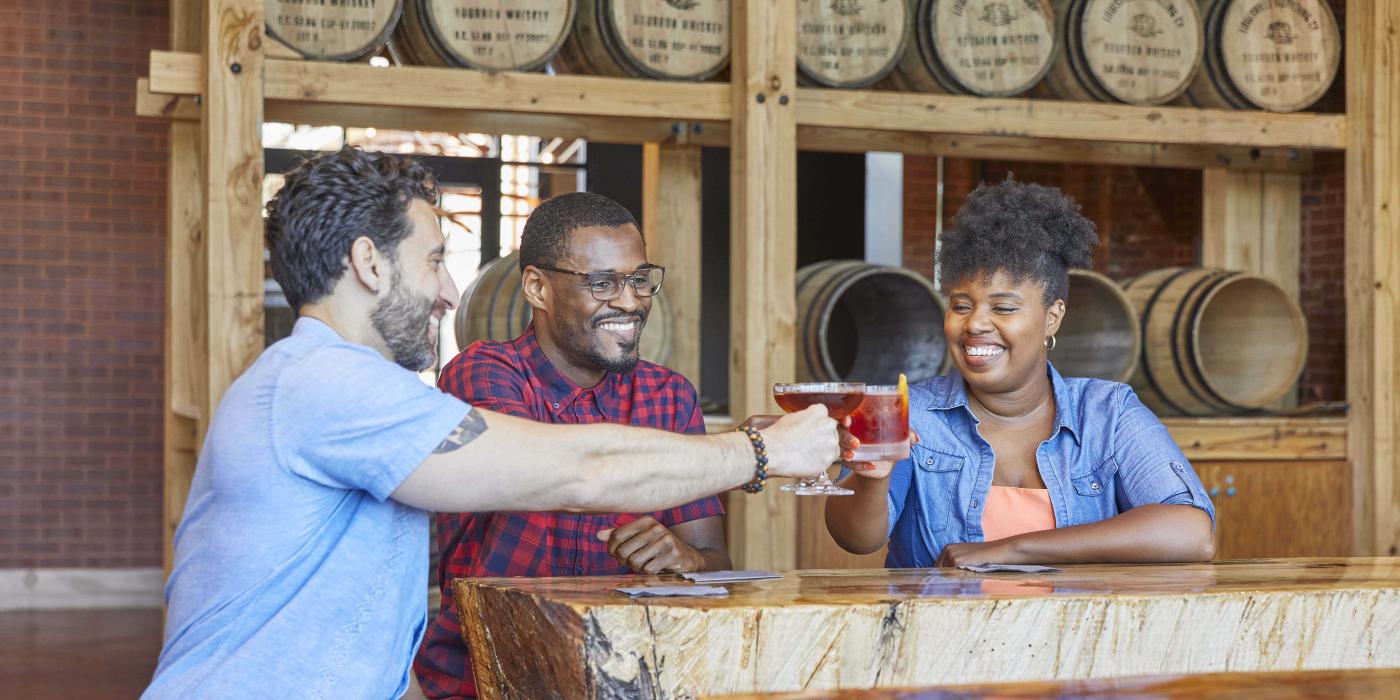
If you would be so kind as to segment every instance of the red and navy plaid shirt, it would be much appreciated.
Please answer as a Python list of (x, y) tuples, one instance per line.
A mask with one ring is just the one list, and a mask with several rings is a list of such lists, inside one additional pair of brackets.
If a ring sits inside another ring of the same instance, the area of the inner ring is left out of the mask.
[[(422, 690), (428, 698), (459, 698), (476, 696), (470, 655), (461, 637), (450, 581), (462, 577), (614, 575), (630, 573), (630, 568), (611, 557), (596, 533), (637, 519), (641, 514), (595, 514), (498, 512), (436, 515), (442, 607), (437, 617), (429, 626), (413, 666)], [(438, 386), (473, 406), (547, 423), (620, 423), (695, 434), (705, 432), (695, 387), (680, 374), (644, 360), (629, 374), (608, 373), (598, 385), (585, 390), (569, 380), (545, 358), (532, 326), (513, 342), (476, 342), (443, 367)], [(711, 497), (650, 515), (667, 527), (724, 513), (718, 497)]]

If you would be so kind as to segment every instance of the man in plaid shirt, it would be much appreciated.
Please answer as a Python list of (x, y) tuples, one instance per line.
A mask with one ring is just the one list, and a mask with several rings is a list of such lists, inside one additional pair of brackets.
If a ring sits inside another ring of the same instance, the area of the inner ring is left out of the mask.
[[(524, 334), (510, 342), (476, 342), (442, 369), (440, 388), (477, 407), (549, 423), (621, 423), (687, 433), (704, 433), (696, 390), (681, 374), (637, 358), (640, 336), (665, 270), (647, 262), (644, 242), (634, 218), (624, 207), (598, 194), (576, 193), (553, 198), (534, 210), (521, 235), (522, 292), (533, 309), (534, 321)], [(442, 610), (428, 629), (413, 668), (428, 698), (459, 698), (476, 696), (469, 651), (462, 640), (450, 582), (457, 577), (606, 575), (726, 569), (731, 566), (724, 546), (721, 503), (711, 496), (667, 511), (642, 514), (529, 513), (511, 512), (444, 514), (437, 515)]]

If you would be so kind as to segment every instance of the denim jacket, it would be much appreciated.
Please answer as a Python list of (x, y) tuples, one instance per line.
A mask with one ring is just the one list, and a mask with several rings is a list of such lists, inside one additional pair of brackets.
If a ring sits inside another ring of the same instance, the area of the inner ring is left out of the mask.
[[(1186, 504), (1202, 509), (1215, 521), (1214, 508), (1193, 468), (1160, 422), (1127, 385), (1097, 379), (1063, 378), (1052, 366), (1048, 368), (1055, 400), (1055, 425), (1049, 438), (1036, 449), (1038, 469), (1049, 493), (1057, 528), (1102, 521), (1133, 507), (1150, 504)], [(969, 409), (964, 379), (956, 373), (910, 387), (910, 420), (922, 443), (912, 447), (911, 457), (893, 466), (888, 503), (890, 540), (887, 566), (892, 568), (933, 567), (946, 544), (983, 541), (982, 513), (993, 479), (995, 456), (991, 447), (977, 432), (978, 421)]]

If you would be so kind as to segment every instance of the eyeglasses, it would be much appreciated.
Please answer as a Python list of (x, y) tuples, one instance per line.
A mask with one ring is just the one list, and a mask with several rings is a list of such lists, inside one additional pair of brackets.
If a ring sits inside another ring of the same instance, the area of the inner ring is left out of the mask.
[(586, 273), (543, 265), (535, 265), (538, 269), (561, 273), (571, 274), (584, 279), (584, 283), (580, 286), (587, 289), (596, 301), (611, 301), (621, 296), (624, 286), (631, 287), (636, 296), (644, 298), (653, 296), (660, 290), (666, 269), (662, 266), (646, 264), (631, 272), (606, 272), (598, 271)]

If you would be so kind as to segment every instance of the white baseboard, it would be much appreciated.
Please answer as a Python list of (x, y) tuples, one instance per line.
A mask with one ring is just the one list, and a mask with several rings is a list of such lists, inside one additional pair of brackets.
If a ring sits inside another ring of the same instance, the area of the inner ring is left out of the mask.
[(163, 572), (159, 567), (146, 568), (96, 569), (0, 569), (0, 611), (31, 610), (123, 608), (159, 608), (163, 606)]

